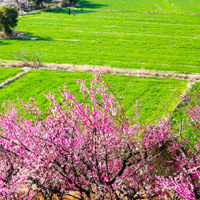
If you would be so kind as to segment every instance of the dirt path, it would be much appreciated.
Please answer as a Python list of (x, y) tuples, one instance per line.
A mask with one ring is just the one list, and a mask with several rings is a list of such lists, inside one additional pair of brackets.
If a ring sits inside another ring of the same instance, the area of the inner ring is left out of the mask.
[(165, 78), (165, 77), (191, 81), (200, 81), (200, 73), (188, 74), (184, 74), (176, 72), (170, 71), (159, 71), (140, 69), (133, 69), (113, 68), (105, 66), (100, 66), (82, 65), (64, 64), (44, 63), (43, 63), (41, 67), (36, 64), (31, 63), (27, 63), (27, 65), (19, 61), (8, 61), (5, 63), (1, 63), (1, 60), (0, 62), (0, 66), (14, 67), (18, 67), (20, 68), (25, 67), (29, 67), (29, 69), (40, 68), (54, 70), (78, 71), (88, 72), (92, 72), (94, 68), (95, 70), (99, 70), (102, 69), (103, 73), (114, 74), (120, 74), (136, 76), (141, 77), (147, 77), (149, 76), (154, 77)]

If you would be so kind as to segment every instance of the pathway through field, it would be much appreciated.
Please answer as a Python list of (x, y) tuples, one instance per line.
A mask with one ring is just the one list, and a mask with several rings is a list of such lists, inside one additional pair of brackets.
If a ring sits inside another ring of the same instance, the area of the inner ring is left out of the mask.
[[(76, 71), (91, 72), (95, 70), (99, 71), (101, 69), (103, 73), (114, 74), (122, 74), (136, 76), (150, 76), (163, 78), (166, 77), (178, 79), (182, 80), (195, 81), (200, 81), (200, 73), (186, 74), (170, 71), (158, 71), (154, 70), (136, 69), (131, 69), (115, 68), (104, 66), (99, 66), (83, 65), (63, 64), (47, 63), (43, 63), (41, 68), (45, 69), (56, 70)], [(15, 67), (30, 67), (30, 69), (34, 69), (33, 67), (33, 63), (27, 63), (27, 66), (23, 63), (19, 61), (4, 61), (7, 63), (2, 63), (0, 62), (0, 66)], [(1, 61), (3, 61), (4, 60), (0, 60)]]

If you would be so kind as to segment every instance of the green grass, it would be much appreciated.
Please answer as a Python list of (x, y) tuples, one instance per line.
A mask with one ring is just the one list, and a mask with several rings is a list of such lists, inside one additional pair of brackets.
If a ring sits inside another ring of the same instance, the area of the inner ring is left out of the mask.
[(53, 10), (34, 15), (20, 16), (18, 25), (16, 29), (24, 32), (30, 37), (38, 37), (38, 40), (24, 39), (5, 39), (0, 41), (0, 58), (6, 60), (13, 60), (13, 53), (24, 49), (30, 57), (36, 51), (42, 56), (41, 60), (45, 63), (59, 63), (84, 64), (125, 68), (172, 71), (184, 72), (185, 73), (200, 73), (200, 36), (199, 31), (200, 23), (198, 15), (161, 14), (117, 12), (108, 12), (100, 11), (96, 12), (88, 11), (74, 11), (79, 14), (75, 16), (67, 14), (67, 10)]
[(4, 82), (6, 80), (14, 76), (23, 71), (22, 69), (15, 68), (1, 67), (0, 68), (0, 84)]
[(125, 10), (155, 12), (163, 12), (184, 13), (200, 13), (200, 5), (199, 0), (189, 0), (191, 1), (185, 0), (135, 0), (90, 0), (92, 1), (84, 0), (80, 0), (79, 3), (80, 4), (82, 8), (96, 9), (111, 10)]
[[(173, 79), (169, 79), (163, 78), (164, 79), (154, 78), (140, 78), (131, 76), (119, 75), (109, 75), (107, 74), (102, 77), (106, 82), (110, 86), (112, 90), (118, 97), (123, 105), (125, 110), (130, 117), (133, 117), (133, 108), (134, 108), (133, 104), (137, 98), (139, 104), (142, 103), (140, 110), (141, 110), (140, 117), (140, 121), (148, 122), (156, 120), (168, 113), (172, 112), (175, 105), (179, 98), (179, 94), (183, 92), (186, 89), (187, 81), (182, 81)], [(26, 103), (31, 95), (37, 102), (37, 104), (42, 111), (46, 112), (44, 107), (48, 105), (48, 101), (43, 93), (55, 92), (57, 100), (60, 95), (57, 88), (58, 86), (62, 87), (65, 82), (67, 83), (67, 88), (73, 92), (71, 93), (76, 93), (77, 98), (80, 103), (84, 98), (79, 92), (79, 85), (75, 82), (82, 77), (85, 79), (87, 84), (89, 85), (89, 80), (91, 79), (92, 75), (88, 73), (80, 72), (51, 71), (45, 70), (35, 70), (31, 71), (26, 75), (4, 87), (0, 92), (0, 105), (4, 101), (9, 99), (16, 101), (17, 97), (16, 94), (23, 100), (24, 100)]]

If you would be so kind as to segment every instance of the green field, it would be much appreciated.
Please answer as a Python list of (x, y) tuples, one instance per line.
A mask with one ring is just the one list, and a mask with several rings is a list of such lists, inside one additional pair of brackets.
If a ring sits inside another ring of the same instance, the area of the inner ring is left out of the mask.
[[(7, 60), (13, 60), (13, 53), (22, 50), (26, 51), (30, 57), (36, 51), (41, 56), (41, 61), (45, 63), (60, 63), (83, 64), (117, 67), (120, 68), (129, 68), (155, 70), (176, 71), (186, 73), (200, 73), (200, 16), (187, 14), (190, 13), (199, 13), (200, 2), (197, 0), (190, 1), (176, 0), (170, 1), (150, 0), (134, 1), (136, 0), (117, 1), (93, 0), (92, 2), (88, 1), (80, 1), (81, 6), (79, 10), (73, 10), (78, 14), (69, 16), (67, 10), (61, 9), (45, 11), (41, 14), (20, 16), (18, 25), (15, 30), (24, 31), (30, 39), (8, 39), (0, 40), (0, 59)], [(175, 12), (175, 7), (178, 12), (183, 12), (186, 14), (172, 14), (158, 13), (136, 12), (109, 12), (108, 9), (123, 10), (159, 11), (162, 12)], [(87, 8), (91, 8), (107, 10), (108, 11), (90, 10), (83, 10)], [(38, 40), (30, 40), (35, 36)]]
[[(140, 108), (141, 111), (140, 116), (140, 120), (147, 122), (156, 120), (163, 116), (164, 114), (171, 113), (179, 98), (180, 93), (181, 93), (186, 89), (187, 81), (183, 81), (172, 79), (162, 78), (164, 79), (154, 78), (140, 78), (131, 76), (119, 75), (109, 75), (107, 74), (103, 76), (102, 80), (105, 80), (112, 90), (117, 96), (120, 100), (125, 110), (130, 117), (132, 117), (134, 112), (133, 109), (134, 108), (133, 104), (138, 98), (138, 102), (142, 104)], [(58, 86), (62, 87), (66, 81), (68, 89), (75, 93), (80, 103), (84, 98), (79, 92), (79, 85), (75, 82), (82, 77), (85, 79), (87, 84), (89, 85), (89, 81), (92, 77), (91, 73), (77, 72), (54, 71), (44, 70), (33, 70), (26, 75), (4, 87), (4, 88), (0, 90), (0, 105), (4, 101), (9, 99), (16, 101), (17, 95), (23, 100), (24, 100), (26, 103), (31, 95), (36, 101), (40, 109), (45, 112), (45, 108), (48, 104), (48, 100), (46, 98), (43, 93), (55, 92), (57, 100), (59, 96)]]
[(157, 0), (108, 0), (90, 0), (92, 1), (84, 0), (80, 0), (79, 4), (83, 6), (80, 7), (86, 8), (104, 10), (128, 10), (137, 11), (158, 12), (162, 12), (183, 13), (200, 13), (200, 7), (199, 0), (189, 0), (191, 1), (185, 0), (163, 0), (165, 1)]
[(0, 84), (4, 82), (6, 80), (18, 74), (18, 73), (23, 71), (22, 69), (14, 68), (0, 67)]

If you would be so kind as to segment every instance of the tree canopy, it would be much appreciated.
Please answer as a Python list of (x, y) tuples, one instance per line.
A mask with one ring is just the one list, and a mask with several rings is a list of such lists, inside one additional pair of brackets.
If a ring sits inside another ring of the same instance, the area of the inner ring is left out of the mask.
[(16, 27), (17, 25), (18, 19), (17, 21), (18, 14), (17, 10), (10, 5), (6, 6), (1, 6), (0, 9), (0, 25), (2, 29), (7, 35), (11, 34), (12, 30), (10, 29)]

